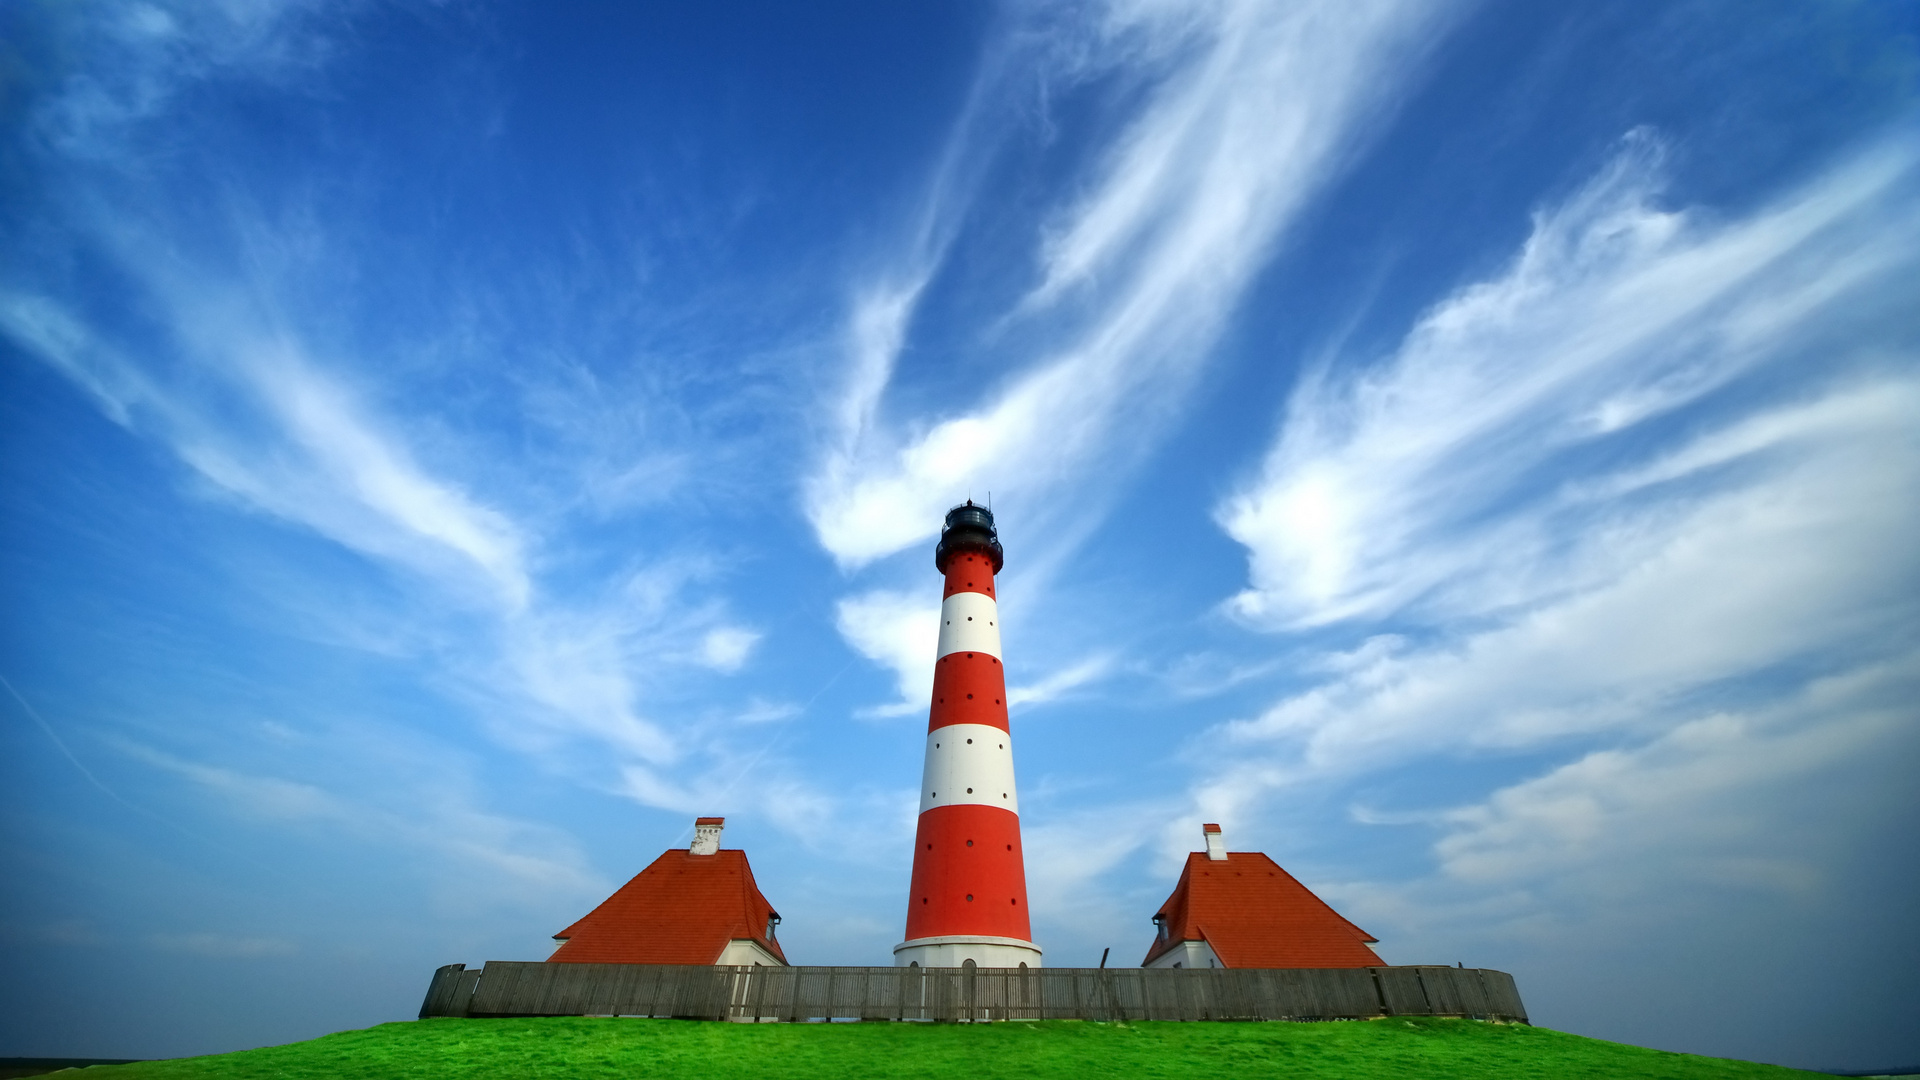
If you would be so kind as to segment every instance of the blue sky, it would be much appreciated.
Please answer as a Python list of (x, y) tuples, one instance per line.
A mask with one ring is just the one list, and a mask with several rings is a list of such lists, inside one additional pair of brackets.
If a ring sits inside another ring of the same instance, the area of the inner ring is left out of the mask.
[(900, 937), (939, 587), (929, 556), (945, 508), (991, 495), (1009, 555), (1001, 589), (1035, 933), (1051, 964), (1134, 963), (1202, 821), (1275, 858), (1379, 939), (1386, 960), (1509, 969), (1539, 1023), (1647, 1045), (1816, 1067), (1920, 1061), (1915, 995), (1920, 665), (1920, 9), (1911, 3), (1303, 3), (749, 6), (278, 3), (17, 4), (0, 12), (0, 590), (1, 878), (2, 1054), (155, 1056), (234, 1049), (410, 1016), (435, 965), (544, 957), (551, 936), (711, 812), (750, 855), (796, 963), (885, 964)]

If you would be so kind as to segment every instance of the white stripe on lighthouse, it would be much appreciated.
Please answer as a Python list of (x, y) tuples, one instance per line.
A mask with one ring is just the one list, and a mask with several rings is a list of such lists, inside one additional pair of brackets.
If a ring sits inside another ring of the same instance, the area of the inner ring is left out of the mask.
[(986, 653), (996, 658), (1001, 658), (1000, 634), (997, 627), (997, 605), (994, 599), (978, 592), (956, 592), (943, 600), (937, 658), (961, 651)]
[(993, 805), (1018, 814), (1018, 800), (1014, 780), (1010, 738), (1007, 732), (995, 726), (975, 724), (950, 724), (928, 733), (920, 813), (936, 806), (963, 804)]

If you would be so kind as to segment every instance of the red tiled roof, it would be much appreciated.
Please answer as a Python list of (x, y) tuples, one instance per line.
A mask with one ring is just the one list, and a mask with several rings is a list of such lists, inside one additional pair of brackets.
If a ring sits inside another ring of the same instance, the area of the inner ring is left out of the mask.
[(1156, 940), (1142, 964), (1149, 963), (1179, 942), (1205, 940), (1224, 966), (1236, 968), (1345, 968), (1375, 966), (1381, 961), (1365, 944), (1377, 940), (1342, 917), (1263, 853), (1233, 852), (1224, 860), (1210, 860), (1205, 852), (1190, 853), (1177, 886), (1158, 914), (1166, 918), (1167, 939)]
[(694, 855), (681, 848), (667, 851), (587, 915), (554, 936), (565, 941), (548, 962), (679, 964), (715, 964), (730, 941), (751, 939), (785, 963), (782, 947), (765, 933), (774, 910), (757, 888), (745, 852), (726, 848), (712, 855)]

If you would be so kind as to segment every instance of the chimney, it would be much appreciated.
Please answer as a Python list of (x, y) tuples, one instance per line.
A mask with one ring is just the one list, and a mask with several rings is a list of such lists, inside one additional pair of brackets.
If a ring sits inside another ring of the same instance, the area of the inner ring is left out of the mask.
[(717, 854), (724, 825), (724, 817), (698, 817), (695, 823), (694, 838), (688, 852), (693, 855), (712, 855)]
[(1203, 825), (1203, 832), (1208, 858), (1213, 861), (1225, 861), (1228, 857), (1221, 828), (1218, 824), (1207, 823)]

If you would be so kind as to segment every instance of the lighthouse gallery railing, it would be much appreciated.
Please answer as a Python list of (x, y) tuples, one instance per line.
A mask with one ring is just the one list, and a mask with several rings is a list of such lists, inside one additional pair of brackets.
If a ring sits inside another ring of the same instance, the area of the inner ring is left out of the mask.
[(747, 1021), (871, 1020), (978, 1021), (1057, 1019), (1098, 1020), (1324, 1020), (1400, 1016), (1464, 1017), (1525, 1022), (1527, 1017), (1512, 976), (1496, 970), (1416, 966), (1349, 969), (998, 969), (861, 967), (755, 967), (515, 962), (491, 961), (478, 971), (451, 964), (435, 972), (420, 1017), (635, 1016)]

